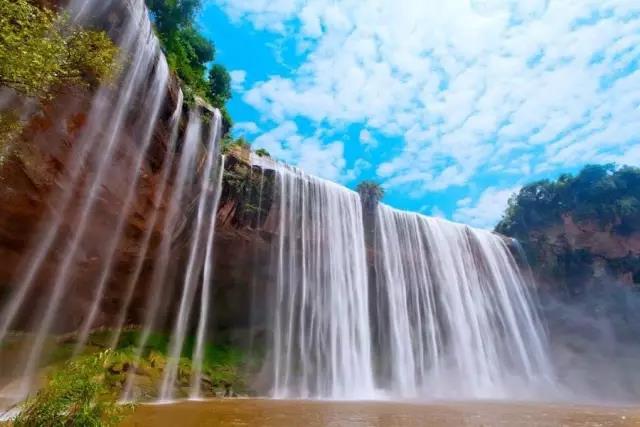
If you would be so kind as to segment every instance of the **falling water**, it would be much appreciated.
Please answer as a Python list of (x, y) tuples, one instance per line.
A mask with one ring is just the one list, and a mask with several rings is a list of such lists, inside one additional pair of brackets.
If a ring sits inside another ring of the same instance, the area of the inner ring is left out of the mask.
[[(272, 252), (273, 287), (271, 352), (268, 363), (274, 397), (360, 399), (388, 396), (408, 398), (535, 398), (548, 389), (554, 375), (547, 357), (546, 338), (532, 300), (526, 276), (521, 273), (504, 239), (491, 233), (378, 205), (375, 218), (375, 239), (368, 248), (361, 200), (356, 193), (289, 167), (255, 157), (251, 160), (261, 168), (259, 193), (263, 191), (265, 169), (274, 170), (276, 200), (269, 214), (277, 230)], [(28, 309), (34, 338), (26, 351), (20, 376), (25, 379), (19, 398), (26, 396), (58, 317), (64, 317), (64, 298), (71, 294), (77, 272), (90, 251), (91, 229), (117, 164), (118, 179), (128, 183), (111, 229), (97, 253), (97, 274), (86, 284), (90, 298), (79, 326), (76, 353), (82, 351), (99, 315), (133, 205), (143, 164), (149, 152), (163, 102), (167, 99), (169, 72), (153, 32), (142, 0), (127, 1), (130, 13), (117, 32), (125, 68), (120, 84), (97, 89), (79, 144), (74, 145), (60, 189), (51, 196), (51, 212), (43, 222), (26, 263), (17, 274), (14, 293), (0, 312), (0, 344)], [(171, 122), (170, 137), (146, 227), (139, 240), (138, 253), (124, 285), (123, 303), (117, 315), (111, 345), (115, 347), (125, 324), (145, 265), (151, 268), (151, 280), (143, 291), (143, 322), (132, 365), (141, 359), (153, 331), (171, 329), (170, 353), (159, 389), (160, 400), (173, 399), (179, 375), (179, 362), (189, 335), (195, 335), (189, 397), (200, 398), (206, 343), (211, 312), (216, 214), (222, 190), (224, 160), (217, 162), (222, 121), (216, 111), (208, 128), (199, 109), (190, 109), (185, 132), (179, 130), (184, 107), (180, 98)], [(108, 14), (113, 2), (72, 0), (69, 11), (77, 22), (89, 22), (97, 15)], [(127, 124), (134, 124), (134, 155), (124, 162), (118, 156), (133, 142), (125, 136)], [(171, 262), (181, 252), (175, 237), (188, 236), (184, 264)], [(38, 293), (37, 282), (46, 273), (51, 283), (31, 305), (30, 297)], [(122, 396), (131, 400), (136, 379), (131, 369)], [(157, 245), (150, 243), (156, 225), (162, 230)], [(51, 258), (56, 261), (54, 271), (44, 270)], [(69, 217), (75, 227), (68, 232), (63, 226)], [(160, 214), (160, 200), (166, 200), (166, 210)], [(202, 137), (208, 140), (203, 154)]]
[(195, 350), (193, 351), (192, 362), (191, 398), (197, 399), (201, 397), (201, 388), (205, 341), (207, 337), (207, 325), (210, 314), (211, 292), (211, 288), (213, 279), (214, 245), (214, 237), (216, 222), (216, 216), (222, 192), (223, 177), (225, 161), (225, 157), (223, 155), (215, 183), (214, 193), (211, 197), (213, 200), (210, 206), (210, 213), (211, 217), (209, 221), (205, 256), (201, 283), (200, 310), (196, 337)]
[[(143, 6), (132, 10), (119, 43), (122, 49), (122, 62), (133, 52), (137, 53), (125, 72), (121, 84), (115, 92), (109, 87), (101, 88), (95, 97), (82, 140), (87, 142), (73, 154), (69, 168), (69, 180), (61, 194), (57, 195), (53, 216), (45, 224), (33, 254), (17, 282), (17, 291), (3, 312), (0, 342), (14, 321), (56, 241), (67, 240), (62, 257), (52, 278), (51, 290), (42, 300), (42, 310), (37, 310), (38, 319), (34, 319), (36, 334), (26, 359), (23, 377), (24, 383), (21, 394), (26, 394), (29, 390), (31, 379), (41, 359), (43, 347), (61, 307), (61, 303), (68, 291), (71, 279), (81, 255), (83, 242), (88, 238), (88, 227), (101, 199), (101, 193), (111, 180), (110, 171), (120, 144), (128, 139), (122, 137), (124, 124), (134, 99), (142, 100), (142, 109), (137, 115), (139, 144), (137, 157), (124, 172), (126, 179), (136, 182), (139, 168), (148, 147), (161, 104), (164, 99), (169, 72), (165, 61), (158, 61), (159, 48)], [(95, 287), (96, 297), (101, 296), (110, 268), (111, 258), (119, 239), (123, 223), (133, 197), (131, 193), (120, 212), (116, 231), (107, 244), (107, 253), (102, 259), (104, 267), (98, 283)], [(75, 218), (76, 227), (72, 231), (70, 236), (61, 236), (60, 224), (65, 213)], [(81, 184), (80, 172), (86, 163), (91, 161), (94, 172)], [(96, 307), (92, 307), (82, 332), (90, 327), (94, 319)], [(74, 200), (73, 196), (76, 190), (82, 191), (82, 197)]]
[(200, 383), (203, 353), (203, 342), (205, 334), (205, 326), (207, 321), (210, 283), (212, 279), (213, 245), (217, 207), (221, 191), (223, 166), (219, 166), (217, 174), (215, 169), (216, 149), (221, 127), (221, 118), (217, 112), (212, 123), (209, 150), (201, 179), (201, 188), (199, 194), (196, 222), (191, 239), (189, 256), (182, 286), (182, 293), (179, 310), (175, 321), (172, 335), (168, 362), (164, 370), (164, 376), (160, 396), (161, 400), (170, 400), (173, 396), (173, 392), (177, 376), (179, 359), (184, 345), (198, 282), (202, 287), (201, 303), (203, 307), (200, 313), (200, 323), (198, 327), (195, 360), (197, 368), (194, 372), (194, 380), (198, 379), (193, 396), (198, 398), (200, 391)]
[(279, 215), (278, 236), (273, 253), (276, 273), (276, 293), (274, 311), (273, 352), (272, 357), (273, 395), (277, 397), (303, 397), (362, 398), (373, 397), (373, 376), (367, 302), (368, 298), (367, 272), (361, 204), (357, 194), (337, 185), (302, 173), (292, 168), (274, 164), (279, 205), (275, 207)]
[(253, 158), (262, 168), (275, 168), (278, 204), (274, 207), (278, 220), (278, 237), (274, 250), (275, 295), (271, 363), (274, 397), (371, 398), (539, 398), (551, 388), (553, 374), (546, 350), (546, 337), (535, 309), (526, 276), (521, 273), (504, 239), (492, 233), (441, 220), (398, 211), (382, 205), (376, 209), (374, 246), (366, 254), (362, 212), (358, 196), (347, 189), (272, 162)]
[[(67, 171), (59, 188), (50, 195), (51, 212), (42, 222), (25, 263), (18, 271), (14, 281), (14, 292), (0, 310), (0, 345), (4, 342), (11, 328), (28, 319), (27, 329), (34, 332), (33, 339), (24, 346), (23, 366), (12, 374), (22, 378), (20, 390), (10, 398), (17, 401), (25, 397), (30, 390), (44, 356), (46, 344), (54, 332), (58, 322), (69, 317), (63, 302), (80, 288), (73, 282), (90, 256), (96, 272), (81, 284), (89, 298), (76, 333), (75, 355), (82, 352), (93, 328), (100, 324), (98, 320), (108, 287), (113, 281), (118, 251), (124, 242), (128, 220), (134, 213), (134, 206), (163, 106), (168, 99), (169, 70), (153, 31), (143, 0), (121, 2), (72, 0), (67, 11), (76, 23), (113, 22), (113, 7), (125, 7), (115, 15), (125, 18), (111, 30), (121, 50), (121, 61), (125, 66), (119, 83), (98, 88), (92, 100), (86, 123), (65, 165)], [(126, 282), (123, 303), (115, 318), (111, 347), (116, 347), (125, 323), (145, 264), (152, 258), (152, 280), (147, 288), (143, 327), (135, 357), (140, 358), (152, 331), (166, 329), (162, 317), (169, 313), (174, 282), (183, 284), (183, 295), (178, 316), (173, 323), (172, 354), (179, 357), (187, 333), (191, 333), (190, 315), (196, 290), (201, 289), (200, 309), (194, 353), (192, 397), (199, 397), (205, 341), (208, 337), (209, 309), (213, 270), (212, 264), (216, 211), (221, 191), (223, 167), (217, 167), (218, 147), (222, 124), (220, 113), (215, 109), (205, 130), (203, 124), (205, 117), (197, 108), (192, 108), (183, 138), (179, 136), (183, 111), (182, 93), (169, 124), (171, 130), (159, 176), (158, 188), (153, 189), (151, 208)], [(106, 221), (99, 215), (109, 194), (118, 191), (115, 183), (125, 183), (122, 200), (108, 226), (110, 231), (97, 246), (91, 231), (97, 222)], [(181, 255), (182, 247), (174, 241), (178, 235), (191, 233), (191, 248), (184, 278), (179, 267), (170, 265), (171, 257)], [(162, 394), (169, 397), (176, 373), (172, 357), (168, 362)], [(195, 191), (198, 202), (196, 224), (191, 231), (190, 205)], [(164, 229), (158, 245), (150, 243), (157, 224)], [(51, 285), (40, 290), (38, 283), (46, 273)], [(134, 381), (130, 374), (125, 389), (125, 398), (130, 392)], [(71, 217), (74, 227), (69, 231), (63, 225)], [(168, 200), (165, 212), (161, 200)], [(203, 151), (203, 136), (208, 138)]]
[[(37, 242), (16, 280), (16, 291), (0, 318), (0, 343), (5, 338), (35, 281), (42, 266), (59, 236), (60, 228), (65, 215), (75, 207), (74, 195), (80, 181), (83, 168), (89, 160), (98, 159), (96, 167), (103, 173), (93, 174), (93, 185), (89, 184), (88, 194), (85, 194), (84, 211), (88, 213), (91, 209), (95, 200), (95, 192), (102, 182), (115, 150), (115, 145), (122, 140), (121, 135), (124, 119), (134, 99), (141, 96), (150, 97), (150, 104), (156, 94), (143, 93), (147, 79), (153, 69), (151, 61), (155, 59), (158, 51), (157, 41), (151, 36), (152, 30), (149, 21), (144, 19), (145, 8), (138, 8), (131, 13), (118, 43), (121, 48), (121, 62), (127, 62), (131, 52), (141, 52), (127, 69), (122, 77), (122, 82), (115, 92), (109, 84), (101, 87), (95, 95), (84, 131), (79, 140), (89, 142), (76, 145), (67, 166), (69, 172), (59, 194), (52, 195), (53, 205), (50, 218), (43, 222), (42, 230), (38, 233)], [(98, 5), (103, 2), (96, 0), (91, 0), (82, 5), (81, 11), (90, 9), (90, 3)], [(75, 11), (77, 1), (70, 4), (70, 11)], [(82, 217), (82, 207), (75, 216)], [(139, 28), (141, 23), (146, 23), (147, 27)]]
[[(160, 313), (164, 299), (170, 298), (170, 290), (167, 285), (173, 281), (175, 272), (170, 267), (170, 260), (172, 253), (172, 237), (180, 226), (181, 214), (181, 209), (185, 204), (187, 189), (191, 186), (193, 177), (192, 171), (196, 168), (198, 145), (201, 138), (202, 128), (202, 119), (198, 111), (190, 111), (188, 124), (185, 132), (180, 159), (178, 164), (173, 187), (168, 200), (168, 211), (163, 226), (159, 247), (155, 255), (151, 280), (151, 285), (146, 295), (145, 313), (142, 332), (136, 346), (134, 365), (138, 363), (143, 353), (152, 332), (160, 328), (162, 313)], [(135, 377), (131, 373), (127, 377), (122, 399), (128, 401), (133, 399), (133, 388), (135, 384)], [(135, 279), (131, 278), (130, 285), (135, 284)]]
[(504, 238), (490, 232), (419, 215), (397, 211), (385, 206), (379, 206), (377, 212), (375, 252), (375, 295), (372, 302), (375, 306), (372, 318), (376, 331), (376, 347), (379, 351), (378, 366), (378, 381), (395, 396), (409, 397), (462, 398), (540, 398), (551, 384), (552, 372), (546, 349), (546, 338), (535, 310), (526, 277), (520, 272)]
[[(160, 204), (162, 199), (167, 196), (169, 187), (168, 183), (173, 164), (178, 137), (180, 121), (183, 110), (183, 94), (180, 90), (176, 109), (171, 118), (171, 131), (169, 143), (167, 147), (168, 153), (164, 160), (160, 177), (160, 185), (153, 199), (153, 209), (149, 220), (149, 224), (145, 231), (140, 243), (140, 248), (136, 262), (127, 280), (125, 288), (125, 293), (122, 306), (118, 314), (109, 348), (115, 348), (119, 341), (120, 337), (133, 296), (137, 284), (141, 274), (150, 249), (151, 238), (154, 230), (159, 220)], [(187, 127), (186, 135), (189, 135), (189, 130), (192, 126), (194, 114)], [(178, 178), (182, 175), (179, 171)], [(199, 116), (195, 115), (199, 119)]]

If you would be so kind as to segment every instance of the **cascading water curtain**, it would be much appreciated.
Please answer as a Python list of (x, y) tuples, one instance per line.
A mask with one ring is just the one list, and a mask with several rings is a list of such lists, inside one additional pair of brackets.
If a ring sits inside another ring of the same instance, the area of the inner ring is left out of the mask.
[(441, 220), (399, 211), (380, 205), (377, 212), (375, 252), (376, 256), (375, 275), (374, 315), (378, 378), (380, 385), (398, 397), (536, 399), (553, 390), (553, 372), (547, 355), (546, 338), (532, 300), (529, 283), (518, 267), (503, 238), (492, 233)]
[[(173, 330), (171, 354), (163, 384), (158, 384), (158, 393), (171, 398), (175, 373), (174, 362), (180, 355), (187, 332), (196, 336), (190, 395), (199, 398), (205, 340), (208, 336), (209, 302), (211, 298), (213, 252), (216, 212), (221, 192), (223, 165), (218, 165), (218, 149), (222, 122), (219, 111), (214, 111), (205, 128), (203, 114), (196, 109), (191, 109), (185, 132), (180, 136), (183, 107), (181, 93), (169, 124), (170, 133), (159, 169), (157, 186), (150, 186), (151, 202), (143, 216), (145, 225), (133, 248), (123, 286), (122, 305), (108, 322), (101, 316), (120, 261), (118, 252), (126, 241), (128, 220), (136, 214), (134, 203), (147, 189), (146, 176), (152, 174), (149, 162), (160, 117), (168, 101), (170, 73), (153, 31), (144, 0), (117, 2), (98, 0), (71, 0), (67, 13), (78, 23), (108, 22), (115, 27), (109, 30), (120, 47), (123, 72), (118, 83), (101, 86), (94, 94), (81, 135), (73, 146), (58, 187), (50, 196), (51, 213), (44, 217), (25, 262), (18, 270), (13, 283), (14, 292), (0, 309), (0, 345), (4, 344), (9, 332), (17, 326), (34, 334), (24, 345), (17, 366), (0, 366), (0, 378), (20, 378), (20, 386), (12, 388), (10, 397), (3, 391), (3, 399), (21, 401), (31, 390), (59, 324), (74, 328), (75, 355), (83, 352), (92, 330), (102, 325), (113, 328), (110, 345), (115, 347), (126, 324), (135, 293), (146, 293), (142, 310), (143, 326), (135, 356), (140, 358), (152, 330)], [(190, 233), (189, 205), (197, 199), (197, 210), (186, 273), (180, 278), (181, 268), (168, 268), (171, 257), (176, 255), (173, 238), (183, 231)], [(184, 291), (178, 318), (166, 320), (170, 311), (163, 302), (170, 299), (174, 283)], [(79, 295), (85, 297), (84, 312), (76, 313), (73, 322), (64, 302)], [(197, 289), (202, 294), (196, 328), (191, 328), (189, 321)], [(152, 273), (149, 284), (137, 290), (145, 264)], [(118, 206), (111, 215), (107, 205), (112, 194), (118, 194)], [(130, 378), (125, 389), (125, 397), (130, 396), (134, 381)], [(154, 230), (159, 230), (160, 242), (152, 242)], [(89, 263), (91, 274), (85, 274)]]
[(503, 238), (492, 233), (445, 221), (398, 211), (382, 205), (377, 208), (374, 241), (367, 258), (360, 200), (356, 194), (336, 185), (272, 162), (254, 159), (259, 167), (275, 170), (277, 193), (272, 213), (278, 220), (273, 267), (275, 277), (272, 350), (267, 364), (272, 375), (272, 396), (279, 398), (312, 398), (357, 399), (378, 398), (521, 399), (544, 398), (555, 392), (553, 371), (547, 355), (546, 337), (537, 314), (527, 279), (521, 272)]
[(278, 235), (273, 252), (276, 281), (272, 355), (273, 395), (280, 398), (289, 397), (299, 398), (320, 397), (347, 399), (373, 397), (374, 391), (368, 311), (367, 269), (361, 207), (358, 195), (335, 184), (305, 175), (295, 169), (275, 165), (277, 195)]
[[(122, 165), (117, 178), (129, 183), (124, 202), (112, 226), (112, 231), (97, 255), (99, 264), (96, 282), (85, 285), (94, 292), (94, 300), (80, 328), (81, 339), (77, 345), (81, 347), (88, 331), (92, 326), (112, 265), (114, 252), (123, 232), (124, 221), (129, 212), (138, 182), (140, 170), (148, 149), (161, 105), (166, 96), (169, 73), (166, 61), (158, 61), (160, 50), (143, 6), (132, 10), (119, 32), (118, 44), (121, 48), (122, 62), (128, 64), (117, 88), (107, 85), (100, 88), (95, 95), (80, 141), (74, 148), (67, 167), (68, 172), (59, 192), (52, 197), (52, 215), (44, 221), (33, 249), (15, 281), (15, 291), (0, 315), (0, 343), (25, 307), (31, 306), (30, 324), (35, 336), (24, 358), (23, 385), (17, 394), (19, 400), (28, 392), (32, 378), (40, 362), (46, 341), (56, 322), (56, 318), (65, 311), (62, 302), (69, 296), (71, 284), (85, 254), (90, 251), (90, 224), (99, 211), (104, 191), (116, 179), (111, 169), (117, 161), (117, 154), (128, 139), (123, 137), (125, 122), (134, 118), (137, 146), (130, 164)], [(55, 271), (48, 271), (50, 286), (38, 295), (40, 300), (27, 302), (28, 297), (34, 297), (33, 289), (48, 257), (58, 256)], [(74, 1), (70, 6), (70, 14), (79, 22), (92, 19), (88, 14), (98, 2), (89, 0), (80, 6)], [(75, 228), (65, 235), (65, 229), (61, 227), (64, 217), (74, 217)], [(138, 103), (133, 101), (139, 101), (142, 108), (133, 115), (131, 108)], [(55, 246), (63, 244), (61, 251)], [(106, 10), (104, 4), (98, 9)]]

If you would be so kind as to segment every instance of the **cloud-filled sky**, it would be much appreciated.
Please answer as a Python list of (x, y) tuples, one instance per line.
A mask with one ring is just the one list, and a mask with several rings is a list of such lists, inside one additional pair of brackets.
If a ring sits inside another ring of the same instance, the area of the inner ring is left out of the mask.
[(204, 31), (217, 44), (218, 58), (231, 72), (234, 96), (229, 108), (236, 122), (235, 135), (243, 135), (277, 158), (300, 166), (306, 171), (353, 187), (363, 179), (378, 180), (386, 189), (385, 203), (490, 229), (499, 220), (510, 194), (527, 182), (575, 171), (587, 163), (613, 162), (640, 166), (640, 0), (207, 0), (199, 21)]

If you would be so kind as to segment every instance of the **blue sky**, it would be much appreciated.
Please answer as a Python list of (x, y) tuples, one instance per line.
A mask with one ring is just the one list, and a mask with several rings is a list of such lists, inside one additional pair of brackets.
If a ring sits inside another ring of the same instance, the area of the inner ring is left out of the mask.
[(232, 72), (234, 96), (229, 107), (236, 124), (235, 133), (270, 151), (274, 157), (302, 167), (308, 172), (354, 187), (360, 180), (374, 179), (386, 188), (385, 202), (395, 207), (439, 216), (489, 229), (499, 220), (510, 194), (529, 181), (575, 171), (585, 164), (611, 162), (640, 166), (640, 0), (207, 0), (198, 20), (203, 31), (217, 46), (217, 59)]

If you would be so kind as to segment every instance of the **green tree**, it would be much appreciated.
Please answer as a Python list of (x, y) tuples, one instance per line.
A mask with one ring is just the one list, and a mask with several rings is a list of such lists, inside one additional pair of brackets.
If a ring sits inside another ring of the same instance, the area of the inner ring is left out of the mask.
[(178, 30), (182, 28), (191, 26), (197, 13), (201, 6), (201, 0), (146, 0), (146, 4), (150, 11), (156, 27), (160, 33), (167, 34)]
[(563, 215), (569, 215), (578, 222), (589, 221), (604, 227), (612, 227), (619, 232), (625, 234), (640, 230), (640, 169), (631, 167), (618, 168), (612, 164), (603, 165), (587, 165), (575, 176), (564, 174), (555, 181), (545, 180), (526, 185), (510, 199), (508, 207), (502, 220), (496, 227), (496, 231), (511, 236), (525, 239), (531, 231), (561, 223)]
[(382, 186), (376, 182), (367, 180), (363, 181), (357, 185), (356, 190), (360, 195), (363, 205), (367, 209), (374, 209), (380, 201), (384, 196), (384, 190)]
[(207, 67), (215, 58), (216, 51), (214, 44), (200, 33), (195, 23), (195, 17), (201, 6), (201, 0), (146, 0), (153, 21), (169, 64), (184, 83), (183, 88), (187, 100), (191, 100), (196, 96), (203, 98), (221, 111), (223, 120), (223, 131), (225, 135), (230, 132), (233, 122), (224, 104), (231, 98), (231, 80), (226, 68), (219, 64), (213, 65), (207, 74)]
[(201, 5), (201, 0), (147, 0), (146, 2), (166, 56), (170, 66), (194, 94), (208, 99), (208, 87), (206, 75), (206, 65), (215, 59), (215, 46), (198, 31), (195, 25), (195, 16)]
[(219, 64), (214, 64), (209, 73), (209, 79), (210, 95), (213, 102), (213, 105), (219, 108), (225, 105), (228, 100), (232, 97), (231, 88), (231, 79), (229, 74), (225, 67)]
[(233, 126), (233, 120), (230, 115), (225, 105), (224, 107), (220, 108), (220, 110), (222, 117), (222, 127), (223, 135), (228, 135), (230, 132)]
[(167, 60), (171, 68), (174, 69), (183, 82), (188, 85), (200, 96), (206, 97), (207, 93), (206, 70), (206, 64), (214, 59), (215, 55), (215, 47), (192, 27), (188, 26), (166, 34), (160, 33), (160, 37), (166, 54)]

